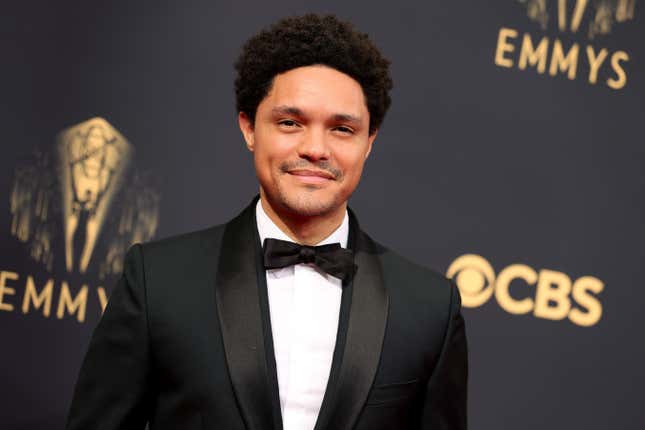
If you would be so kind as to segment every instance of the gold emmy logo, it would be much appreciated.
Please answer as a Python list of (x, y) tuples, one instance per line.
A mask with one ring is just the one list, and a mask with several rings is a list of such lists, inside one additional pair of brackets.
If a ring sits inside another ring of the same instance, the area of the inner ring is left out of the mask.
[[(553, 320), (562, 320), (568, 317), (570, 321), (579, 326), (592, 326), (598, 323), (602, 315), (602, 304), (596, 296), (604, 290), (604, 283), (593, 276), (583, 276), (574, 281), (565, 273), (547, 269), (536, 270), (526, 264), (512, 264), (502, 269), (497, 275), (489, 262), (481, 256), (473, 254), (466, 254), (455, 259), (447, 269), (446, 276), (454, 279), (460, 291), (463, 307), (479, 307), (488, 301), (494, 295), (499, 306), (507, 312), (513, 314), (525, 314), (532, 313), (535, 317)], [(520, 293), (528, 287), (534, 287), (534, 291), (529, 290), (529, 294)], [(514, 294), (510, 294), (512, 285)]]
[[(586, 60), (589, 71), (587, 81), (593, 85), (603, 81), (610, 88), (616, 90), (623, 88), (627, 82), (627, 73), (625, 65), (631, 57), (622, 49), (611, 52), (605, 47), (598, 49), (588, 42), (582, 50), (581, 43), (575, 42), (568, 46), (559, 37), (551, 38), (545, 35), (536, 43), (536, 38), (526, 31), (521, 38), (516, 28), (503, 27), (499, 29), (494, 61), (498, 67), (511, 68), (516, 67), (521, 70), (534, 67), (539, 74), (547, 74), (553, 77), (559, 74), (565, 74), (570, 81), (576, 79), (580, 63)], [(526, 8), (526, 14), (531, 21), (538, 23), (542, 31), (549, 29), (552, 14), (556, 15), (558, 33), (569, 33), (575, 37), (579, 36), (581, 28), (587, 28), (586, 34), (587, 40), (593, 40), (598, 36), (610, 35), (616, 23), (623, 23), (634, 19), (636, 0), (577, 0), (573, 1), (558, 0), (556, 5), (549, 6), (546, 0), (516, 0)]]
[[(558, 28), (560, 32), (570, 31), (575, 34), (580, 28), (584, 17), (589, 9), (591, 13), (591, 18), (588, 26), (587, 37), (592, 40), (596, 35), (605, 35), (610, 34), (615, 23), (622, 23), (634, 18), (636, 0), (598, 0), (591, 2), (587, 0), (575, 0), (573, 9), (569, 15), (569, 0), (557, 0), (557, 18)], [(518, 0), (521, 4), (525, 5), (528, 18), (538, 23), (543, 30), (548, 29), (549, 19), (546, 0)]]
[(100, 231), (114, 196), (122, 184), (123, 176), (131, 156), (131, 146), (124, 137), (104, 120), (100, 118), (94, 118), (63, 131), (58, 138), (58, 150), (63, 202), (65, 253), (66, 269), (71, 272), (75, 265), (82, 274), (86, 271)]
[(124, 254), (132, 244), (149, 240), (154, 236), (158, 226), (160, 198), (152, 175), (139, 172), (132, 167), (134, 149), (121, 134), (105, 120), (97, 117), (63, 130), (59, 135), (53, 151), (37, 150), (31, 157), (17, 164), (13, 186), (10, 194), (11, 234), (26, 246), (31, 259), (43, 265), (50, 274), (0, 269), (0, 312), (40, 313), (45, 319), (54, 316), (58, 319), (73, 317), (80, 323), (85, 322), (88, 304), (98, 304), (103, 311), (108, 303), (108, 293), (101, 283), (89, 286), (97, 281), (103, 282), (108, 276), (122, 274)]
[[(12, 218), (11, 232), (20, 241), (27, 244), (31, 258), (44, 264), (51, 273), (54, 262), (54, 243), (61, 239), (63, 244), (65, 267), (68, 272), (86, 273), (91, 262), (96, 260), (100, 278), (120, 273), (123, 254), (131, 244), (152, 239), (158, 224), (159, 195), (146, 176), (136, 173), (127, 176), (133, 155), (133, 148), (126, 138), (104, 119), (97, 117), (63, 130), (58, 137), (54, 154), (37, 150), (33, 160), (18, 166), (10, 199)], [(99, 258), (96, 256), (99, 239), (105, 230), (108, 213), (112, 222)], [(62, 239), (58, 231), (60, 224), (57, 215), (62, 221)], [(117, 197), (119, 204), (115, 205)]]

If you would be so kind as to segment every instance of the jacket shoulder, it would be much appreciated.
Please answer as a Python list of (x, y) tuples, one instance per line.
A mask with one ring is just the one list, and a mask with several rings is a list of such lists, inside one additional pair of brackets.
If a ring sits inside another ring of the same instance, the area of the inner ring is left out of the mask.
[(385, 283), (390, 293), (396, 296), (407, 297), (407, 300), (412, 300), (418, 303), (431, 303), (438, 304), (442, 303), (448, 305), (453, 301), (452, 296), (456, 291), (456, 287), (450, 279), (437, 271), (414, 262), (408, 258), (393, 250), (373, 240), (377, 253), (381, 262)]
[(389, 294), (390, 302), (390, 313), (395, 321), (408, 321), (411, 327), (419, 327), (419, 325), (430, 328), (447, 327), (451, 315), (459, 310), (461, 301), (458, 288), (450, 279), (437, 271), (416, 263), (398, 253), (384, 246), (377, 243), (385, 287)]
[(378, 242), (373, 240), (375, 246), (382, 262), (384, 271), (394, 271), (404, 279), (416, 280), (443, 287), (450, 286), (451, 282), (446, 276), (437, 271), (417, 263)]
[(166, 260), (170, 260), (174, 266), (184, 260), (190, 261), (195, 259), (198, 256), (203, 255), (216, 247), (220, 243), (225, 224), (221, 224), (207, 228), (180, 234), (140, 244), (142, 254), (145, 264), (149, 262), (162, 263)]

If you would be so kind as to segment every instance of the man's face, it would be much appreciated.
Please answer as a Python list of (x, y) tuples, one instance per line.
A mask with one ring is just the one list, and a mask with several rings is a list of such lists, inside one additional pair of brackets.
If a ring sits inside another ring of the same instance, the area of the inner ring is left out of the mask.
[(249, 150), (253, 152), (256, 172), (260, 183), (262, 197), (277, 211), (286, 211), (290, 216), (307, 217), (325, 215), (345, 209), (346, 202), (358, 184), (365, 161), (370, 151), (376, 132), (369, 136), (369, 114), (362, 89), (359, 83), (346, 74), (325, 66), (307, 66), (290, 70), (275, 77), (270, 91), (258, 106), (254, 126), (243, 112), (239, 114), (239, 122)]

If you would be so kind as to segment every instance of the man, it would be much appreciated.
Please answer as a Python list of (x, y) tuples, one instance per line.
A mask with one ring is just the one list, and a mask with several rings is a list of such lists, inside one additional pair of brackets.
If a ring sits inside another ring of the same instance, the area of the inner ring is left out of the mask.
[(389, 103), (389, 65), (365, 35), (332, 16), (308, 15), (281, 21), (248, 41), (237, 63), (236, 90), (239, 126), (255, 163), (261, 194), (239, 216), (224, 225), (148, 244), (133, 246), (126, 258), (124, 272), (95, 331), (76, 388), (67, 429), (142, 429), (148, 420), (151, 429), (449, 429), (466, 429), (466, 342), (458, 290), (441, 275), (415, 265), (373, 241), (361, 228), (346, 202), (356, 187)]

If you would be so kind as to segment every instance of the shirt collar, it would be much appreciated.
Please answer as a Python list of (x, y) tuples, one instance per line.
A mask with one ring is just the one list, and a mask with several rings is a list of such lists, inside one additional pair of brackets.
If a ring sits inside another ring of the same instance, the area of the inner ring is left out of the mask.
[[(261, 203), (261, 199), (259, 199), (256, 205), (256, 218), (258, 231), (261, 243), (264, 243), (265, 238), (271, 238), (293, 242), (293, 240), (280, 229), (269, 217), (264, 210)], [(321, 245), (333, 243), (340, 243), (342, 248), (346, 248), (348, 239), (349, 227), (349, 222), (347, 210), (346, 209), (341, 225), (327, 237), (315, 245)]]

